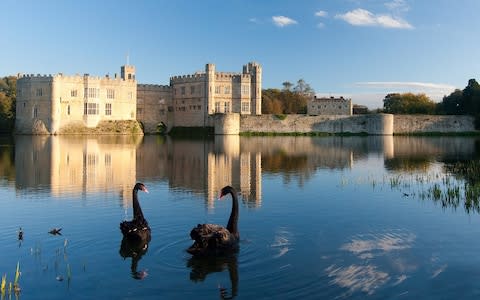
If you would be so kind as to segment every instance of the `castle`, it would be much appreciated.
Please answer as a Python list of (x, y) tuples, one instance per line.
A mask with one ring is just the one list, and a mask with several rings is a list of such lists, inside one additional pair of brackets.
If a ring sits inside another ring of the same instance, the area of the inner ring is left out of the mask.
[(69, 127), (75, 126), (93, 128), (103, 121), (131, 121), (136, 120), (142, 123), (145, 132), (149, 133), (156, 132), (159, 126), (171, 127), (214, 127), (215, 120), (212, 116), (219, 114), (261, 115), (262, 67), (257, 63), (252, 62), (243, 66), (243, 71), (239, 73), (216, 72), (214, 64), (206, 64), (204, 72), (198, 72), (194, 74), (170, 77), (170, 85), (160, 85), (138, 84), (135, 78), (135, 67), (130, 65), (122, 65), (120, 76), (93, 77), (88, 74), (71, 76), (65, 76), (61, 73), (54, 75), (19, 75), (17, 82), (16, 132), (27, 134), (61, 134)]
[(352, 100), (341, 97), (337, 98), (333, 97), (328, 98), (326, 97), (318, 98), (315, 96), (308, 102), (307, 109), (307, 115), (315, 116), (320, 115), (345, 115), (352, 116), (353, 112)]

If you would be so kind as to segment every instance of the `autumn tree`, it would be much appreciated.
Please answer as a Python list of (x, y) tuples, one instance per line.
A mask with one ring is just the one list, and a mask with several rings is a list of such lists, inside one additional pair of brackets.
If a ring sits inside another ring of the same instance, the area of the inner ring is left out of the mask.
[(295, 86), (288, 81), (282, 82), (283, 88), (282, 90), (276, 89), (266, 89), (262, 91), (262, 112), (266, 114), (305, 114), (307, 110), (307, 106), (308, 100), (312, 98), (314, 94), (314, 92), (310, 85), (300, 78)]
[(384, 113), (401, 114), (434, 114), (436, 109), (436, 104), (429, 97), (424, 94), (402, 93), (404, 94), (396, 93), (391, 93), (386, 96), (383, 101), (384, 103)]

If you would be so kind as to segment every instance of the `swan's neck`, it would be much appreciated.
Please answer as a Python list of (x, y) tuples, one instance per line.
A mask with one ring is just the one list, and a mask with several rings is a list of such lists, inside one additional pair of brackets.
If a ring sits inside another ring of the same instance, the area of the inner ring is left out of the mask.
[(237, 236), (238, 236), (238, 219), (239, 215), (238, 208), (238, 202), (237, 195), (234, 193), (230, 191), (230, 193), (232, 197), (232, 208), (230, 216), (228, 221), (227, 228), (229, 232)]
[(133, 195), (132, 199), (133, 203), (132, 202), (133, 208), (133, 212), (134, 220), (139, 220), (137, 221), (144, 220), (143, 212), (142, 212), (138, 199), (138, 190), (136, 189), (133, 190)]

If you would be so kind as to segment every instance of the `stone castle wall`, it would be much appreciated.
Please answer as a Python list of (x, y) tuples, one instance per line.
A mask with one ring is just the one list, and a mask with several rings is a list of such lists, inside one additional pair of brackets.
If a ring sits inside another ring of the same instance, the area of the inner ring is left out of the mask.
[(282, 120), (275, 115), (249, 116), (241, 116), (240, 127), (240, 132), (248, 132), (293, 133), (307, 133), (312, 132), (339, 133), (347, 133), (358, 134), (363, 133), (385, 135), (392, 134), (393, 130), (393, 115), (385, 114), (377, 114), (373, 115), (343, 116), (340, 115), (320, 116), (288, 115)]
[(449, 132), (453, 133), (458, 132), (471, 132), (475, 131), (474, 120), (473, 116), (447, 115), (395, 115), (394, 128), (394, 133), (398, 134), (413, 133), (443, 132), (441, 133)]
[[(476, 131), (474, 125), (474, 118), (470, 116), (446, 116), (424, 115), (402, 115), (380, 114), (373, 114), (369, 115), (339, 116), (332, 115), (324, 116), (286, 115), (284, 119), (280, 118), (275, 115), (252, 116), (244, 115), (240, 116), (240, 133), (302, 133), (319, 132), (339, 134), (343, 133), (348, 134), (360, 134), (385, 135), (400, 134), (423, 133), (448, 133), (471, 132)], [(220, 135), (222, 130), (216, 128), (215, 132)]]

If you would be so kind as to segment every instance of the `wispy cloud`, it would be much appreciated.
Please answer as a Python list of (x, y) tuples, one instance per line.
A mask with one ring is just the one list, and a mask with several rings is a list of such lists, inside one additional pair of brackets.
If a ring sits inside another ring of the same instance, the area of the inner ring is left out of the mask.
[(370, 88), (393, 89), (403, 89), (401, 90), (409, 89), (417, 91), (420, 90), (432, 91), (437, 90), (444, 90), (451, 91), (455, 90), (455, 86), (450, 85), (446, 84), (431, 83), (421, 82), (358, 82), (354, 85), (361, 86)]
[(250, 17), (249, 22), (258, 24), (262, 23), (256, 18), (251, 18)]
[(348, 12), (344, 14), (336, 14), (335, 18), (343, 20), (348, 23), (355, 26), (377, 26), (386, 28), (407, 29), (413, 29), (414, 27), (406, 21), (399, 17), (394, 16), (387, 14), (374, 14), (369, 11), (364, 9), (359, 8)]
[(296, 24), (298, 23), (297, 21), (288, 17), (284, 16), (273, 16), (272, 19), (273, 23), (277, 26), (279, 27), (283, 27)]
[(320, 11), (315, 12), (315, 16), (318, 17), (327, 17), (328, 15), (329, 14), (325, 11), (320, 10)]
[(405, 12), (409, 10), (410, 8), (406, 1), (404, 0), (392, 0), (394, 1), (387, 2), (386, 1), (385, 6), (389, 9), (393, 11)]

